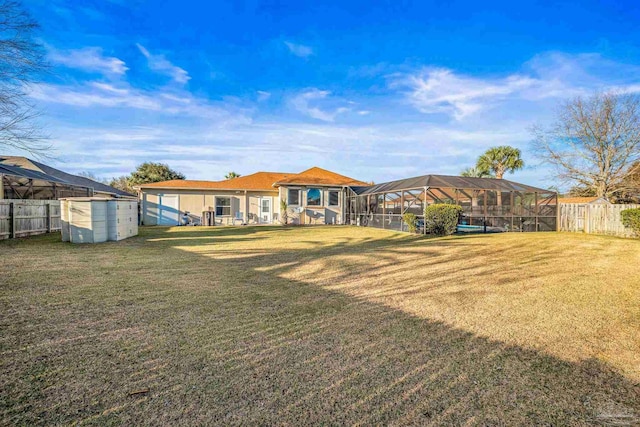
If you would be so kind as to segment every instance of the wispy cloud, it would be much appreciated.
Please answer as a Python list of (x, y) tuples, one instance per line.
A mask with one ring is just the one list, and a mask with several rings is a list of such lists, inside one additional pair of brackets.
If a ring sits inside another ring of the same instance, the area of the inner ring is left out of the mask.
[(100, 47), (86, 47), (81, 49), (69, 50), (59, 50), (49, 47), (47, 56), (48, 60), (53, 63), (62, 65), (66, 67), (91, 72), (96, 72), (104, 74), (123, 75), (128, 69), (125, 62), (115, 57), (104, 56), (103, 51)]
[(523, 93), (524, 98), (536, 100), (551, 97), (569, 97), (579, 95), (587, 95), (595, 90), (607, 91), (612, 90), (624, 92), (637, 92), (640, 87), (640, 66), (610, 60), (597, 53), (569, 54), (558, 52), (546, 52), (536, 56), (524, 64), (523, 71), (533, 76), (539, 81), (538, 85)]
[(250, 122), (250, 118), (246, 115), (247, 110), (224, 103), (218, 103), (205, 99), (196, 97), (185, 91), (176, 92), (144, 90), (138, 89), (126, 84), (114, 85), (101, 82), (87, 82), (79, 85), (63, 85), (45, 84), (33, 85), (30, 89), (29, 95), (34, 99), (45, 103), (80, 107), (84, 109), (99, 108), (113, 108), (143, 110), (171, 116), (184, 116), (232, 121), (238, 123), (245, 123)]
[(258, 90), (257, 93), (257, 98), (258, 102), (260, 102), (265, 101), (271, 97), (271, 93), (270, 92)]
[(446, 68), (426, 67), (411, 73), (391, 75), (390, 88), (402, 90), (410, 104), (423, 113), (444, 113), (460, 120), (509, 100), (522, 100), (535, 102), (550, 98), (565, 98), (578, 95), (586, 95), (595, 90), (615, 90), (623, 92), (636, 92), (640, 87), (640, 74), (640, 67), (607, 60), (596, 54), (569, 55), (557, 52), (551, 52), (538, 55), (523, 65), (522, 71), (501, 78), (489, 77), (476, 77), (462, 74)]
[[(361, 86), (347, 85), (341, 90), (338, 82), (331, 82), (334, 93), (317, 88), (295, 89), (274, 86), (273, 82), (260, 82), (270, 91), (244, 90), (236, 98), (217, 93), (215, 100), (189, 92), (187, 86), (171, 85), (153, 89), (137, 87), (134, 82), (100, 80), (61, 85), (49, 84), (34, 86), (32, 95), (51, 111), (53, 144), (63, 158), (73, 161), (79, 171), (89, 169), (100, 176), (108, 177), (131, 171), (135, 165), (148, 160), (166, 162), (195, 179), (223, 179), (213, 171), (237, 169), (244, 174), (267, 169), (294, 171), (317, 164), (359, 178), (378, 182), (427, 173), (457, 174), (466, 167), (474, 164), (478, 154), (495, 145), (512, 145), (522, 149), (525, 162), (532, 166), (536, 160), (527, 149), (530, 139), (527, 129), (534, 122), (552, 120), (553, 106), (562, 98), (596, 89), (611, 88), (628, 91), (640, 90), (640, 71), (637, 67), (606, 60), (594, 55), (554, 54), (537, 55), (515, 72), (497, 77), (465, 74), (456, 70), (431, 67), (415, 68), (390, 66), (386, 71), (401, 70), (403, 74), (373, 73), (374, 85), (358, 91)], [(546, 185), (544, 167), (517, 172), (515, 180), (541, 186)], [(280, 106), (280, 94), (293, 89), (284, 99), (285, 109)]]
[(312, 88), (301, 93), (291, 98), (290, 103), (296, 110), (310, 117), (327, 122), (333, 122), (338, 115), (350, 111), (350, 108), (344, 107), (339, 107), (325, 111), (317, 106), (310, 106), (311, 103), (326, 99), (330, 93), (329, 91), (324, 91), (314, 88)]
[(420, 71), (416, 74), (403, 76), (393, 82), (392, 86), (408, 88), (407, 96), (412, 105), (423, 113), (444, 113), (453, 115), (458, 120), (477, 112), (493, 100), (503, 98), (514, 93), (531, 87), (536, 84), (536, 80), (525, 76), (513, 75), (503, 79), (482, 79), (459, 75), (448, 69), (440, 68), (428, 68)]
[(293, 43), (288, 41), (284, 41), (284, 43), (292, 54), (299, 57), (303, 58), (307, 58), (315, 53), (314, 52), (313, 49), (309, 46)]
[(187, 83), (191, 78), (187, 71), (175, 65), (168, 60), (167, 60), (165, 56), (161, 54), (151, 54), (145, 47), (138, 43), (135, 44), (143, 55), (147, 58), (150, 69), (157, 72), (171, 77), (175, 82), (183, 84)]
[(500, 132), (490, 129), (461, 130), (427, 124), (398, 122), (392, 125), (349, 125), (297, 123), (283, 121), (263, 123), (247, 123), (230, 126), (223, 132), (208, 125), (192, 126), (159, 120), (152, 126), (132, 126), (124, 122), (119, 128), (85, 127), (72, 127), (59, 129), (60, 138), (52, 141), (62, 154), (72, 153), (75, 159), (109, 159), (109, 164), (95, 164), (95, 169), (80, 161), (77, 170), (91, 169), (98, 175), (108, 177), (119, 174), (141, 162), (150, 160), (166, 162), (185, 173), (190, 179), (222, 179), (212, 171), (240, 167), (243, 174), (261, 170), (297, 171), (313, 165), (320, 165), (361, 179), (382, 181), (426, 173), (420, 164), (429, 161), (429, 172), (455, 174), (468, 165), (473, 163), (478, 152), (494, 144), (512, 143), (528, 136), (516, 129), (504, 129)]

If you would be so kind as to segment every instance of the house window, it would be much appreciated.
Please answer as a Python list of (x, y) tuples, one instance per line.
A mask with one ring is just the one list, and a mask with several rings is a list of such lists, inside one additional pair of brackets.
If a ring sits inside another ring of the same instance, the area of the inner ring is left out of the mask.
[(296, 189), (289, 189), (288, 192), (288, 204), (292, 206), (296, 206), (300, 204), (300, 190)]
[(231, 197), (215, 197), (215, 216), (231, 216)]
[(339, 191), (329, 191), (329, 201), (328, 206), (339, 206)]
[(322, 193), (321, 189), (317, 188), (309, 188), (307, 191), (307, 205), (310, 206), (321, 206), (322, 198)]

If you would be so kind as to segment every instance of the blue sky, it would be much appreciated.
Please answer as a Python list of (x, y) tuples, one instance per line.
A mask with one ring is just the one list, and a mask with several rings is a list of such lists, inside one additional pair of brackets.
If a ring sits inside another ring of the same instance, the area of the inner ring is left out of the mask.
[(55, 148), (53, 164), (71, 172), (90, 171), (103, 178), (126, 174), (143, 161), (163, 161), (193, 179), (220, 180), (229, 169), (245, 175), (260, 170), (295, 172), (316, 165), (361, 179), (379, 182), (428, 173), (458, 174), (490, 146), (508, 144), (522, 148), (528, 168), (507, 178), (545, 187), (554, 183), (547, 170), (528, 149), (532, 124), (549, 124), (559, 101), (598, 90), (640, 91), (640, 7), (637, 1), (493, 2), (461, 1), (434, 2), (426, 1), (259, 1), (207, 2), (120, 0), (102, 1), (28, 0), (25, 5), (42, 27), (40, 36), (54, 71), (29, 94), (44, 113), (42, 120)]

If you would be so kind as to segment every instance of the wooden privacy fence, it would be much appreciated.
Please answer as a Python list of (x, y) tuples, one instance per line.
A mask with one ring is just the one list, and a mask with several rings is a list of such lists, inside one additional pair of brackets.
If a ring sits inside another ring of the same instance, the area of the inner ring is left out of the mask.
[(619, 236), (624, 237), (633, 237), (633, 231), (623, 226), (620, 214), (623, 210), (640, 207), (640, 205), (626, 204), (613, 205), (611, 204), (560, 204), (559, 215), (559, 223), (560, 231), (579, 232), (583, 232), (591, 234), (602, 234)]
[(46, 233), (54, 231), (59, 231), (61, 227), (60, 202), (56, 200), (32, 200), (4, 199), (0, 201), (0, 239), (14, 238)]

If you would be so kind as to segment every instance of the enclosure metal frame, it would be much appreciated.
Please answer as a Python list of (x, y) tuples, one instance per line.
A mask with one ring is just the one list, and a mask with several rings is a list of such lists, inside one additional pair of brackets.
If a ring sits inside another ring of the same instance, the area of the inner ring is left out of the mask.
[(0, 173), (0, 199), (26, 199), (55, 200), (65, 197), (78, 197), (93, 196), (94, 192), (93, 188), (77, 186), (58, 181), (49, 180), (3, 173)]
[[(478, 178), (469, 178), (427, 175), (368, 187), (347, 187), (346, 194), (346, 224), (407, 231), (407, 227), (402, 218), (405, 213), (410, 212), (414, 213), (420, 222), (424, 220), (424, 207), (431, 204), (446, 203), (461, 205), (464, 211), (462, 221), (470, 226), (481, 226), (484, 231), (557, 231), (558, 196), (556, 192), (537, 188), (505, 180)], [(442, 185), (402, 186), (406, 182), (416, 183), (419, 181), (435, 181)], [(399, 210), (396, 204), (391, 210), (389, 202), (399, 202)], [(411, 207), (418, 201), (419, 211)], [(420, 233), (426, 233), (426, 227), (421, 227)], [(454, 186), (449, 184), (468, 184)], [(396, 198), (389, 199), (389, 194)]]

